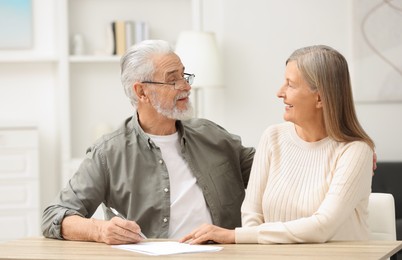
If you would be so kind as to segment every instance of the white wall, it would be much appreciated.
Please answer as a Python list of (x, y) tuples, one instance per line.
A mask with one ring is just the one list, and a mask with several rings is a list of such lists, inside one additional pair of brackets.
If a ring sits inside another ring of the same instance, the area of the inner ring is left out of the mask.
[(357, 112), (361, 123), (368, 133), (374, 140), (376, 144), (376, 150), (379, 161), (402, 161), (402, 103), (392, 103), (388, 104), (382, 103), (375, 104), (367, 103), (368, 104), (361, 103), (356, 105)]
[[(340, 50), (347, 58), (351, 57), (350, 0), (284, 0), (280, 1), (266, 0), (204, 0), (204, 29), (216, 31), (223, 60), (223, 71), (225, 82), (225, 88), (220, 90), (211, 90), (203, 93), (206, 100), (205, 115), (221, 124), (229, 130), (240, 135), (246, 145), (257, 145), (260, 135), (267, 126), (282, 121), (283, 105), (279, 99), (274, 96), (282, 81), (286, 59), (294, 49), (311, 44), (328, 44)], [(40, 153), (41, 201), (42, 208), (52, 200), (59, 189), (60, 166), (60, 124), (58, 114), (57, 56), (58, 50), (56, 0), (34, 0), (34, 48), (22, 55), (33, 55), (56, 56), (55, 62), (32, 63), (6, 62), (0, 63), (0, 121), (27, 121), (37, 123), (40, 133)], [(379, 160), (402, 160), (402, 103), (387, 104), (369, 103), (358, 103), (356, 107), (361, 123), (376, 142)], [(14, 53), (1, 51), (1, 58)]]
[[(23, 50), (0, 50), (0, 57), (0, 99), (0, 122), (7, 122), (10, 126), (13, 122), (34, 124), (38, 127), (40, 152), (39, 157), (39, 170), (41, 185), (40, 195), (42, 208), (54, 198), (56, 192), (59, 188), (58, 183), (60, 172), (58, 146), (59, 142), (57, 117), (58, 113), (57, 103), (55, 99), (57, 88), (57, 65), (56, 60), (58, 48), (56, 36), (56, 4), (54, 0), (33, 0), (33, 28), (34, 32), (33, 45), (31, 49)], [(10, 56), (10, 62), (7, 61)]]
[[(271, 0), (204, 0), (204, 30), (216, 31), (222, 53), (225, 84), (224, 93), (215, 92), (206, 103), (209, 113), (204, 115), (219, 122), (229, 130), (240, 135), (245, 144), (256, 146), (264, 129), (269, 125), (283, 121), (282, 117), (284, 110), (283, 102), (276, 97), (276, 92), (283, 80), (285, 61), (292, 51), (302, 46), (317, 44), (325, 44), (334, 47), (346, 56), (350, 60), (352, 50), (351, 45), (351, 0), (306, 0), (302, 1), (288, 0), (277, 1)], [(378, 160), (402, 160), (402, 136), (397, 133), (402, 133), (402, 103), (394, 104), (382, 104), (374, 103), (364, 104), (357, 103), (356, 108), (361, 123), (377, 144)], [(224, 101), (223, 116), (218, 117), (212, 111), (222, 109), (217, 95)], [(367, 73), (376, 73), (369, 70)]]

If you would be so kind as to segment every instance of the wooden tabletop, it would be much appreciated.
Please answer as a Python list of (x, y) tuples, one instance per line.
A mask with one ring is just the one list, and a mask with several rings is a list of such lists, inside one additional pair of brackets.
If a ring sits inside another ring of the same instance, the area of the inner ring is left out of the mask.
[(223, 247), (223, 250), (217, 252), (203, 253), (180, 254), (165, 256), (149, 256), (137, 253), (113, 248), (106, 244), (90, 242), (85, 242), (67, 241), (35, 237), (33, 238), (28, 238), (2, 243), (0, 243), (0, 259), (41, 259), (45, 260), (54, 259), (76, 259), (93, 260), (132, 259), (154, 259), (158, 258), (183, 259), (228, 259), (232, 260), (239, 259), (245, 260), (258, 259), (303, 259), (307, 260), (316, 259), (358, 259), (371, 260), (386, 259), (402, 249), (402, 241), (350, 241), (344, 242), (340, 241), (317, 244), (292, 244), (270, 245), (247, 244), (225, 245), (218, 245)]

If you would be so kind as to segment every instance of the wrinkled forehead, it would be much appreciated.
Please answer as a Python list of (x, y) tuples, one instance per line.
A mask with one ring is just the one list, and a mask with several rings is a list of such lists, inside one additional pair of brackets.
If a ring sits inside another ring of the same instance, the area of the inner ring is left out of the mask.
[(154, 55), (154, 59), (155, 73), (156, 75), (167, 76), (171, 74), (184, 72), (184, 66), (181, 61), (179, 57), (175, 54), (173, 53), (169, 53), (171, 54), (158, 54)]

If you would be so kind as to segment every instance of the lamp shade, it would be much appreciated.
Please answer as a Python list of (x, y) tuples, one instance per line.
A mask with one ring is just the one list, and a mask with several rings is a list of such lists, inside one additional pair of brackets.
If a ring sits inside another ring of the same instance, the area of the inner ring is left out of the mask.
[(201, 31), (182, 31), (177, 40), (175, 52), (180, 58), (188, 73), (194, 73), (196, 76), (194, 80), (193, 86), (198, 87), (221, 87), (223, 83), (222, 81), (221, 64), (217, 45), (214, 33)]

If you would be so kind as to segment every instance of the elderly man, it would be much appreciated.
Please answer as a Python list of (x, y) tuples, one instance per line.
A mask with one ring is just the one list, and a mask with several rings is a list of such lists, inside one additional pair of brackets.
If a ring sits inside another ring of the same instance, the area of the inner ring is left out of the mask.
[[(201, 224), (208, 223), (231, 229), (241, 226), (240, 208), (243, 201), (255, 150), (243, 146), (239, 137), (231, 134), (221, 127), (210, 121), (203, 119), (191, 119), (193, 113), (189, 98), (192, 83), (195, 75), (186, 73), (180, 59), (166, 41), (150, 40), (131, 47), (121, 59), (121, 77), (125, 92), (135, 109), (134, 115), (126, 120), (120, 128), (113, 132), (104, 136), (88, 149), (86, 157), (76, 173), (60, 193), (55, 203), (45, 209), (42, 219), (42, 231), (44, 236), (61, 239), (103, 242), (109, 244), (136, 243), (142, 240), (141, 231), (149, 238), (180, 238)], [(90, 218), (101, 203), (108, 214), (107, 220), (99, 220)], [(111, 213), (110, 209), (121, 214), (117, 217)]]

